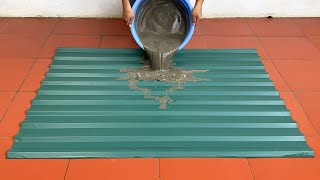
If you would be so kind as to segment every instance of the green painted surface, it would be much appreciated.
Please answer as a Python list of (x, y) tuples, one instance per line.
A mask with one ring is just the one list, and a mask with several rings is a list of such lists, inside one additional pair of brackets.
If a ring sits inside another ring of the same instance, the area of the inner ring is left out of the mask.
[[(115, 80), (125, 74), (119, 72), (118, 68), (132, 68), (140, 66), (139, 61), (143, 55), (143, 51), (136, 49), (97, 49), (64, 48), (58, 49), (53, 62), (31, 107), (28, 111), (26, 119), (22, 124), (20, 132), (16, 135), (12, 149), (7, 154), (7, 158), (88, 158), (92, 157), (111, 158), (138, 157), (313, 157), (313, 151), (309, 148), (286, 107), (265, 70), (255, 49), (191, 50), (181, 50), (174, 59), (178, 67), (186, 69), (210, 70), (206, 73), (195, 73), (196, 77), (210, 79), (206, 82), (190, 82), (185, 84), (185, 89), (176, 91), (172, 95), (174, 102), (170, 103), (168, 110), (160, 110), (158, 102), (150, 99), (143, 99), (143, 93), (128, 89), (128, 82)], [(157, 82), (157, 88), (153, 87), (155, 83), (143, 82), (138, 86), (152, 88), (152, 95), (163, 95), (163, 91), (168, 88), (169, 84)]]

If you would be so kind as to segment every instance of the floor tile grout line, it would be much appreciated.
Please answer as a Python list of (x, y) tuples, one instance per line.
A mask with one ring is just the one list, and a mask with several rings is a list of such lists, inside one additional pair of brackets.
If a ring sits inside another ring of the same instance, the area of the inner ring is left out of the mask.
[[(97, 34), (97, 35), (83, 34), (51, 34), (49, 35), (56, 36), (82, 36), (93, 37), (97, 37), (102, 35)], [(127, 36), (129, 36), (128, 34)]]
[[(310, 44), (311, 43), (318, 51), (317, 51), (320, 55), (320, 46), (318, 47), (308, 38), (307, 38)], [(317, 61), (319, 60), (314, 60)]]
[[(278, 69), (272, 59), (270, 59), (270, 61), (273, 66), (276, 70), (283, 81), (288, 90), (289, 91), (284, 91), (287, 92), (292, 92), (292, 91), (288, 84), (285, 80), (284, 77), (283, 77)], [(282, 91), (277, 90), (280, 92)]]
[[(46, 40), (41, 48), (36, 56), (35, 60), (36, 59), (38, 59), (40, 54), (41, 54), (41, 52), (45, 46), (48, 41), (48, 40), (52, 34), (57, 25), (60, 20), (59, 18), (55, 23), (54, 26), (48, 35)], [(51, 57), (50, 59), (52, 59)]]
[[(46, 35), (50, 34), (50, 32), (48, 33), (44, 33), (40, 34), (42, 33), (38, 34), (28, 33), (24, 34), (26, 33), (0, 33), (0, 35), (20, 35), (25, 36), (30, 35), (28, 36), (33, 35)], [(50, 35), (59, 36), (88, 36), (93, 37), (102, 36), (98, 34), (96, 35), (90, 34), (92, 35), (88, 34), (52, 34)], [(111, 37), (116, 36), (131, 36), (129, 35), (101, 35), (104, 36), (113, 36)]]
[[(307, 117), (313, 128), (319, 137), (320, 135), (320, 134), (315, 127), (314, 123), (311, 120), (305, 111), (300, 104), (294, 93), (284, 78), (280, 72), (278, 68), (275, 64), (273, 59), (270, 58), (268, 52), (264, 49), (265, 50), (273, 65), (276, 69), (278, 73), (283, 80), (285, 84), (288, 88), (294, 97), (294, 98), (297, 102), (298, 106), (302, 109), (304, 113)], [(262, 47), (264, 48), (261, 43), (259, 39), (258, 40), (259, 42)], [(300, 124), (297, 121), (298, 125)], [(299, 130), (301, 131), (300, 128)]]
[(10, 107), (17, 96), (19, 94), (20, 90), (24, 83), (30, 73), (30, 72), (34, 65), (36, 61), (36, 59), (34, 58), (32, 63), (29, 69), (28, 70), (28, 71), (24, 77), (21, 83), (14, 96), (12, 99), (12, 100), (8, 106), (7, 110), (6, 111), (3, 116), (2, 120), (0, 122), (1, 123), (7, 113), (7, 112), (10, 108)]
[[(255, 34), (251, 35), (222, 35), (224, 34), (218, 35), (205, 35), (207, 34), (199, 35), (198, 34), (193, 36), (211, 37), (246, 37), (259, 37), (266, 38), (270, 37), (285, 38), (301, 37), (305, 37), (304, 35), (298, 36), (280, 36), (276, 35), (264, 36), (256, 36)], [(99, 36), (106, 37), (104, 36), (115, 37), (121, 37), (132, 36), (130, 35), (103, 35), (95, 34), (97, 35), (91, 34), (53, 34), (51, 35), (58, 36), (86, 36), (95, 37)], [(26, 33), (27, 34), (22, 33), (0, 33), (0, 35), (38, 35), (40, 34)], [(42, 33), (42, 35), (45, 35), (49, 33), (47, 33)]]
[(70, 163), (70, 161), (72, 160), (68, 159), (68, 163), (65, 171), (64, 178), (63, 180), (66, 180), (66, 178), (68, 170)]
[(21, 84), (20, 85), (11, 101), (8, 105), (8, 107), (1, 120), (0, 119), (0, 123), (2, 122), (10, 107), (20, 91), (20, 90), (24, 83), (31, 71), (34, 66), (35, 63), (37, 58), (41, 52), (41, 51), (45, 45), (49, 38), (51, 34), (57, 23), (56, 21), (55, 24), (52, 30), (51, 31), (48, 35), (46, 40), (43, 44), (41, 48), (39, 50), (35, 58), (31, 58), (33, 59), (33, 61), (28, 71), (24, 77), (24, 79), (23, 79)]
[(247, 164), (251, 174), (252, 180), (255, 180), (253, 172), (249, 162), (249, 160), (250, 159), (246, 158)]
[[(264, 51), (267, 56), (269, 60), (272, 60), (270, 55), (269, 54), (266, 50), (265, 48), (260, 41), (259, 37), (260, 39), (260, 37), (256, 35), (251, 27), (247, 21), (246, 19), (245, 22), (248, 26), (253, 35), (251, 36), (254, 37), (257, 41), (258, 43)], [(261, 56), (260, 58), (262, 59)], [(269, 74), (268, 71), (267, 73)], [(258, 52), (258, 49), (257, 50)]]
[(284, 36), (276, 35), (264, 36), (254, 35), (256, 34), (248, 35), (221, 35), (223, 34), (219, 35), (207, 35), (203, 34), (205, 35), (194, 35), (197, 36), (214, 37), (249, 37), (264, 38), (276, 37), (277, 38), (294, 38), (299, 37), (297, 38), (301, 37), (299, 38), (305, 37), (304, 35), (298, 36)]
[(310, 38), (308, 38), (308, 37), (305, 33), (304, 36), (308, 41), (308, 43), (312, 45), (314, 47), (316, 47), (314, 48), (319, 51), (317, 51), (320, 55), (320, 47), (316, 46)]
[[(289, 23), (295, 26), (299, 31), (303, 35), (295, 36), (283, 36), (278, 35), (262, 36), (257, 35), (253, 32), (252, 28), (248, 22), (246, 21), (244, 21), (248, 26), (252, 34), (253, 35), (206, 35), (205, 33), (201, 32), (201, 34), (193, 35), (199, 37), (204, 37), (207, 48), (208, 48), (207, 36), (208, 37), (255, 37), (259, 42), (259, 43), (266, 53), (267, 53), (269, 60), (271, 60), (270, 56), (265, 49), (261, 43), (259, 39), (259, 38), (264, 37), (276, 37), (280, 38), (297, 37), (306, 37), (311, 43), (311, 44), (317, 48), (306, 36), (300, 29), (301, 28), (297, 27), (295, 23), (291, 22)], [(290, 61), (293, 59), (283, 59), (283, 61)], [(305, 61), (317, 61), (315, 60), (302, 60)], [(102, 35), (102, 37), (107, 36), (111, 36), (109, 35)], [(114, 35), (117, 36), (127, 36), (125, 35)], [(101, 47), (101, 43), (100, 41), (100, 45)], [(303, 61), (300, 59), (299, 59), (299, 60)], [(280, 58), (279, 60), (281, 60)]]
[[(271, 58), (269, 54), (266, 50), (265, 48), (260, 41), (259, 37), (258, 37), (255, 35), (251, 36), (253, 37), (257, 40), (259, 44), (265, 52), (269, 60), (271, 60)], [(250, 30), (253, 32), (253, 31), (249, 25), (248, 25)]]
[(9, 139), (13, 138), (12, 139), (14, 138), (11, 136), (0, 136), (0, 138), (11, 138)]
[[(276, 61), (284, 61), (282, 62), (286, 61), (288, 62), (291, 61), (299, 61), (314, 62), (320, 62), (319, 60), (313, 59), (276, 59)], [(270, 60), (271, 62), (271, 59), (261, 59), (263, 60), (267, 61), (265, 60)]]
[[(301, 37), (306, 37), (304, 36), (278, 36), (274, 35), (270, 36), (257, 36), (253, 34), (254, 35), (222, 35), (224, 34), (218, 35), (208, 35), (203, 34), (199, 35), (192, 35), (195, 36), (214, 37), (228, 37), (232, 38), (239, 37), (259, 37), (266, 38), (271, 37), (284, 38)], [(52, 34), (50, 35), (59, 36), (90, 36), (95, 37), (99, 36), (106, 37), (104, 36), (111, 37), (126, 37), (131, 36), (130, 34), (126, 35), (108, 35), (90, 34)], [(0, 33), (0, 35), (38, 35), (40, 34), (28, 33), (30, 34), (18, 33), (11, 33), (13, 34), (7, 33)], [(46, 35), (50, 33), (42, 33), (42, 35)]]
[[(32, 64), (31, 65), (23, 79), (18, 89), (17, 89), (15, 94), (11, 101), (8, 105), (8, 107), (5, 112), (1, 120), (0, 119), (0, 123), (2, 122), (6, 115), (10, 107), (17, 96), (20, 90), (28, 76), (36, 61), (36, 58), (32, 58), (33, 60)], [(42, 48), (41, 48), (38, 53), (40, 53), (40, 52)], [(46, 43), (45, 41), (44, 44)]]
[(13, 137), (9, 136), (0, 136), (0, 139), (11, 139)]
[(103, 30), (101, 36), (103, 37), (105, 34), (105, 27), (108, 22), (108, 20), (106, 18), (103, 23)]
[(158, 180), (161, 180), (161, 176), (160, 171), (161, 171), (160, 164), (161, 162), (159, 161), (161, 161), (159, 157), (158, 160)]
[[(207, 38), (204, 36), (202, 31), (200, 27), (201, 34), (200, 37), (204, 38), (206, 46), (206, 48), (209, 48)], [(197, 34), (196, 36), (198, 36)]]
[[(14, 17), (10, 18), (9, 16), (7, 23), (6, 21), (6, 26), (8, 25), (10, 20), (13, 19), (32, 19), (33, 22), (36, 19), (49, 19), (58, 21), (61, 19), (57, 18), (44, 18), (30, 17), (30, 18), (28, 17), (24, 18)], [(2, 31), (0, 31), (0, 35), (39, 35), (40, 34), (35, 33), (1, 33), (4, 29), (3, 27)], [(40, 33), (41, 36), (42, 35), (47, 35), (51, 33), (51, 31), (47, 33)], [(56, 23), (55, 21), (53, 29), (55, 27), (57, 22)]]
[[(5, 117), (7, 113), (7, 112), (12, 104), (14, 99), (18, 92), (19, 91), (16, 91), (11, 93), (14, 93), (13, 97), (12, 97), (10, 102), (8, 103), (4, 113), (3, 114), (1, 119), (0, 120), (0, 125), (1, 123)], [(1, 90), (0, 92), (2, 92)], [(11, 92), (10, 90), (9, 92)]]
[(51, 31), (47, 36), (47, 37), (46, 41), (45, 41), (40, 49), (37, 54), (35, 58), (34, 57), (34, 61), (31, 66), (28, 72), (23, 80), (22, 84), (20, 86), (17, 91), (18, 92), (20, 92), (20, 90), (22, 87), (25, 81), (29, 75), (35, 64), (37, 59), (38, 59), (38, 57), (48, 40), (51, 35), (57, 24), (57, 22), (55, 22), (55, 24)]
[(99, 48), (101, 48), (102, 41), (103, 37), (103, 35), (100, 36)]
[[(245, 22), (247, 22), (255, 37), (278, 37), (282, 38), (293, 37), (304, 37), (304, 33), (296, 26), (296, 24), (289, 19), (285, 21), (287, 21), (287, 22), (297, 28), (301, 34), (302, 35), (288, 35), (290, 36), (284, 35), (259, 35), (255, 33), (252, 29), (252, 25), (251, 27), (250, 22), (249, 24), (246, 19)], [(266, 18), (261, 18), (264, 19)], [(258, 19), (260, 19), (259, 17)]]
[[(12, 92), (12, 93), (19, 92), (17, 91), (13, 92), (13, 91), (0, 91), (1, 92)], [(37, 92), (35, 91), (19, 91), (20, 92)]]
[(259, 38), (260, 37), (255, 36), (259, 44), (265, 52), (272, 64), (276, 69), (278, 73), (282, 79), (286, 86), (290, 92), (292, 91), (289, 86), (285, 80), (282, 76), (280, 72), (275, 65), (270, 55), (262, 44)]
[[(304, 113), (307, 117), (313, 128), (317, 134), (319, 137), (320, 135), (320, 134), (315, 127), (315, 126), (307, 114), (301, 106), (295, 95), (284, 78), (277, 67), (276, 66), (273, 59), (272, 60), (269, 54), (265, 49), (263, 45), (261, 43), (259, 38), (257, 38), (257, 39), (259, 43), (267, 54), (267, 55), (276, 69), (278, 73), (283, 80), (285, 84), (293, 95), (295, 100), (297, 101), (298, 106), (302, 109)], [(296, 120), (296, 122), (298, 125), (299, 127), (299, 124)], [(300, 129), (299, 130), (302, 132)]]
[(29, 36), (37, 36), (35, 35), (39, 36), (38, 35), (40, 36), (44, 36), (49, 34), (50, 32), (46, 33), (0, 33), (0, 35), (10, 35), (14, 36), (14, 35)]
[(261, 37), (257, 35), (253, 30), (253, 29), (248, 22), (246, 22), (249, 28), (252, 33), (252, 37), (256, 37), (254, 38)]
[(304, 37), (305, 35), (305, 34), (299, 26), (293, 21), (292, 20), (291, 18), (290, 21), (303, 35)]
[[(201, 34), (197, 35), (198, 36), (222, 36), (226, 37), (230, 36), (233, 37), (233, 36), (248, 37), (252, 36), (259, 37), (304, 37), (305, 34), (301, 31), (301, 29), (293, 22), (289, 22), (292, 24), (296, 26), (300, 31), (303, 35), (295, 36), (288, 36), (278, 35), (262, 36), (256, 35), (252, 29), (252, 28), (249, 23), (245, 20), (243, 22), (248, 26), (252, 34), (248, 35), (222, 35), (224, 34), (219, 35), (215, 34), (216, 35), (205, 34), (205, 33), (201, 31)], [(99, 36), (98, 34), (94, 35), (95, 34), (65, 34), (61, 33), (63, 34), (52, 34), (55, 35), (71, 35), (88, 36)], [(57, 21), (55, 25), (59, 23), (60, 21), (64, 19), (69, 19), (67, 18), (54, 18), (52, 19), (57, 19)], [(102, 32), (102, 36), (115, 36), (113, 35), (107, 35), (103, 33)], [(1, 33), (4, 34), (19, 34), (17, 33)], [(129, 34), (127, 35), (115, 35), (118, 36), (129, 36)], [(32, 33), (28, 33), (25, 35), (29, 35)], [(115, 19), (119, 19), (117, 18), (112, 18)], [(91, 19), (95, 19), (97, 18), (93, 18)], [(8, 23), (7, 21), (6, 24)], [(53, 31), (55, 28), (54, 26), (54, 28)]]
[[(101, 34), (102, 37), (129, 37), (127, 36), (131, 37), (132, 35), (133, 34), (121, 35), (117, 34), (111, 35), (107, 35), (103, 34), (102, 36)], [(100, 36), (100, 35), (95, 35), (96, 36)], [(197, 34), (197, 36), (198, 36), (198, 35)]]
[[(50, 31), (48, 39), (51, 35), (54, 35), (54, 33), (53, 33), (57, 26), (62, 20), (60, 17), (59, 20), (58, 18), (54, 25), (53, 29)], [(38, 57), (37, 56), (37, 58), (38, 58)]]
[(99, 48), (101, 48), (102, 41), (104, 32), (104, 23), (103, 26), (103, 31), (101, 35), (100, 36)]
[[(315, 127), (316, 127), (313, 122), (312, 122), (310, 118), (305, 111), (302, 106), (301, 106), (299, 101), (295, 94), (296, 91), (292, 91), (288, 85), (286, 81), (282, 75), (279, 70), (274, 63), (272, 59), (271, 63), (272, 62), (276, 69), (279, 74), (283, 80), (290, 90), (290, 92), (293, 96), (298, 105), (302, 110), (303, 112), (306, 116), (311, 124), (313, 128), (319, 137), (320, 135), (320, 134)], [(299, 123), (297, 122), (298, 126), (300, 126), (298, 125), (302, 123)], [(308, 90), (307, 92), (309, 92)]]
[(72, 33), (68, 34), (70, 33), (63, 34), (57, 33), (58, 34), (55, 33), (51, 35), (55, 35), (60, 36), (58, 35), (63, 36), (101, 36), (101, 34), (90, 34), (82, 33), (84, 34), (80, 33)]
[[(318, 51), (319, 55), (320, 53), (320, 47), (318, 47), (309, 39), (311, 38), (308, 38), (307, 34), (303, 32), (302, 27), (303, 26), (300, 27), (294, 22), (291, 20), (292, 24), (294, 24), (297, 29), (303, 34), (303, 38), (304, 37), (308, 40), (310, 44), (314, 46)], [(304, 23), (303, 27), (305, 25)]]
[(247, 19), (245, 19), (244, 22), (246, 24), (250, 31), (252, 35), (250, 36), (257, 37), (256, 33), (254, 32), (252, 27), (250, 25)]
[[(2, 120), (6, 114), (6, 113), (8, 110), (11, 103), (13, 99), (13, 98), (17, 92), (13, 92), (15, 93), (9, 102), (6, 106), (4, 110), (4, 112), (2, 116), (0, 118), (0, 125), (2, 121)], [(12, 92), (7, 92), (10, 93), (14, 93)]]
[[(320, 135), (320, 134), (315, 127), (314, 123), (312, 122), (310, 118), (300, 104), (300, 103), (294, 93), (296, 91), (292, 91), (288, 84), (282, 75), (279, 70), (276, 66), (273, 60), (270, 62), (272, 62), (276, 69), (279, 74), (289, 89), (292, 94), (294, 98), (297, 102), (298, 106), (302, 109), (303, 112), (306, 116), (311, 124), (313, 128), (317, 134), (319, 137)], [(299, 123), (297, 121), (297, 123), (299, 127)]]
[(319, 130), (317, 130), (315, 125), (311, 120), (311, 119), (308, 115), (303, 107), (301, 106), (299, 101), (294, 92), (292, 92), (294, 98), (297, 102), (298, 106), (301, 108), (311, 124), (313, 128), (317, 134), (319, 136), (320, 136), (320, 132), (317, 131)]

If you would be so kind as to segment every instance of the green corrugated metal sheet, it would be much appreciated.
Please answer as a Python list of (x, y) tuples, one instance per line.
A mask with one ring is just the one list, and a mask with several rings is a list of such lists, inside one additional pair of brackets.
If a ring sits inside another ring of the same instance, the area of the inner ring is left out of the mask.
[[(8, 158), (76, 158), (99, 157), (309, 157), (313, 156), (313, 151), (309, 148), (286, 107), (265, 70), (255, 49), (229, 50), (182, 50), (174, 58), (177, 66), (186, 69), (198, 69), (209, 70), (209, 72), (195, 74), (196, 77), (209, 79), (205, 82), (192, 82), (186, 84), (186, 89), (173, 92), (173, 102), (168, 110), (160, 110), (158, 102), (148, 99), (144, 99), (142, 92), (130, 90), (127, 82), (116, 80), (125, 74), (118, 72), (119, 68), (131, 68), (140, 66), (139, 61), (143, 55), (142, 50), (134, 49), (83, 49), (64, 48), (58, 49), (52, 65), (38, 92), (15, 140), (12, 149), (7, 153)], [(161, 87), (153, 94), (161, 94)], [(148, 83), (142, 83), (141, 86), (148, 86)]]

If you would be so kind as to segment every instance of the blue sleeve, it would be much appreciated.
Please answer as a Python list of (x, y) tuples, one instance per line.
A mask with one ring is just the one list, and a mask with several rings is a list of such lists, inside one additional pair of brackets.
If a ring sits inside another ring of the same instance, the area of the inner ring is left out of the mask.
[(130, 0), (131, 7), (132, 5), (133, 7), (133, 3), (134, 4), (136, 0)]

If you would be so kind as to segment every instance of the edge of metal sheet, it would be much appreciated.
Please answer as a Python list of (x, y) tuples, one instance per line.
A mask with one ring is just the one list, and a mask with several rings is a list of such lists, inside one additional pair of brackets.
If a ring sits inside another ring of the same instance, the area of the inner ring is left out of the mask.
[[(254, 86), (257, 90), (253, 91), (241, 90), (233, 92), (219, 89), (219, 82), (208, 85), (218, 89), (211, 91), (197, 91), (202, 98), (215, 97), (215, 101), (205, 103), (217, 108), (221, 105), (233, 106), (240, 111), (227, 112), (223, 110), (214, 112), (206, 111), (193, 112), (185, 110), (178, 113), (171, 111), (165, 113), (155, 110), (147, 109), (139, 119), (133, 117), (134, 114), (139, 115), (142, 111), (124, 111), (132, 113), (130, 120), (120, 114), (116, 114), (111, 111), (91, 112), (91, 122), (86, 122), (82, 115), (90, 116), (89, 111), (73, 113), (66, 112), (55, 106), (72, 106), (76, 101), (80, 105), (97, 105), (109, 107), (113, 102), (107, 99), (111, 92), (91, 91), (70, 91), (69, 93), (61, 91), (50, 91), (52, 87), (58, 88), (59, 84), (68, 87), (67, 83), (56, 82), (59, 77), (70, 79), (79, 77), (77, 73), (82, 73), (80, 78), (107, 78), (114, 77), (115, 73), (103, 74), (104, 68), (97, 69), (96, 64), (93, 69), (86, 68), (84, 61), (89, 58), (91, 62), (112, 61), (104, 57), (117, 57), (119, 53), (124, 57), (128, 57), (125, 61), (135, 61), (135, 57), (141, 57), (144, 52), (140, 49), (105, 49), (71, 48), (58, 48), (52, 65), (28, 112), (19, 132), (15, 137), (14, 144), (7, 154), (7, 158), (130, 158), (155, 157), (153, 158), (190, 157), (206, 158), (211, 157), (247, 158), (274, 157), (314, 157), (314, 152), (308, 145), (304, 136), (297, 127), (284, 103), (265, 70), (256, 49), (194, 49), (182, 50), (176, 55), (177, 63), (182, 61), (195, 53), (206, 58), (214, 58), (221, 62), (215, 70), (219, 72), (225, 70), (236, 73), (224, 74), (216, 78), (226, 77), (230, 78), (249, 77), (251, 81), (260, 83), (262, 87)], [(127, 128), (137, 135), (113, 136), (98, 129), (108, 129), (112, 132), (113, 128)], [(178, 133), (174, 136), (155, 136), (153, 132), (164, 128), (170, 128), (177, 129)], [(192, 92), (177, 93), (177, 97), (184, 96), (192, 99), (180, 102), (181, 107), (196, 102), (188, 95), (193, 95)], [(188, 129), (194, 127), (196, 132), (205, 135), (197, 136), (188, 135), (180, 136), (186, 132), (178, 128)], [(232, 69), (223, 63), (234, 62), (234, 58), (245, 63)], [(151, 128), (148, 136), (138, 136), (140, 127)], [(89, 134), (82, 136), (75, 136), (79, 129), (86, 129)], [(72, 70), (69, 61), (77, 62), (81, 68)], [(241, 72), (249, 71), (254, 72), (254, 76), (249, 74), (238, 74), (237, 67), (242, 67)], [(270, 129), (277, 133), (271, 137), (267, 131), (263, 133), (263, 129)], [(216, 134), (215, 130), (223, 132), (223, 128), (228, 132), (225, 136)], [(153, 105), (150, 101), (134, 100), (139, 103)], [(49, 111), (44, 107), (47, 105), (52, 106), (57, 110)], [(226, 103), (223, 99), (218, 101), (221, 96), (226, 97), (231, 96)], [(253, 107), (250, 115), (245, 111), (246, 107)], [(104, 118), (114, 117), (121, 118), (117, 121), (109, 118), (107, 123)], [(166, 141), (169, 143), (160, 148), (157, 145)], [(231, 129), (238, 132), (243, 136), (235, 136)], [(179, 122), (179, 116), (185, 116), (184, 122)], [(69, 72), (68, 77), (63, 73), (66, 68)], [(149, 143), (153, 148), (143, 148)], [(129, 146), (123, 145), (117, 142), (126, 142)], [(230, 83), (237, 88), (239, 83)], [(107, 96), (98, 102), (94, 100)], [(61, 131), (57, 133), (51, 129), (58, 129)], [(252, 135), (247, 132), (256, 129)], [(206, 117), (219, 117), (213, 120)], [(192, 141), (194, 148), (187, 143)], [(107, 68), (116, 69), (119, 67), (115, 66)], [(129, 95), (123, 92), (114, 93), (120, 94)], [(271, 106), (277, 106), (277, 112)], [(163, 119), (154, 119), (155, 115)], [(128, 89), (129, 94), (136, 94)], [(86, 95), (94, 92), (92, 97)], [(206, 128), (212, 128), (212, 131), (207, 131)], [(131, 119), (135, 122), (140, 124), (131, 123)], [(238, 148), (228, 149), (229, 146)], [(200, 105), (203, 105), (203, 101), (199, 101)], [(225, 87), (223, 82), (220, 87)], [(86, 100), (80, 99), (87, 96)], [(118, 104), (125, 103), (121, 100)], [(152, 119), (156, 122), (149, 123)], [(243, 84), (250, 86), (248, 82)], [(112, 146), (116, 148), (105, 148)]]

